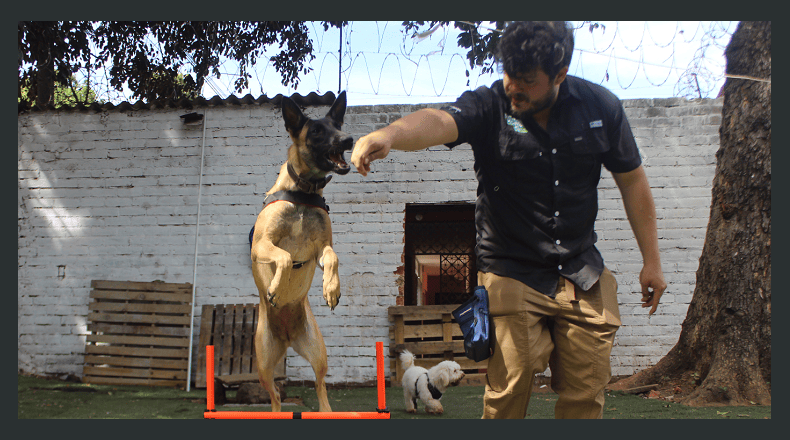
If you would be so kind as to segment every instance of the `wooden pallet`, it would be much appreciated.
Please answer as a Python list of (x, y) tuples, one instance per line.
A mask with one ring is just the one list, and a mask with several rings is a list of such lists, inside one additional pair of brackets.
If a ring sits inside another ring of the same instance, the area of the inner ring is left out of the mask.
[[(206, 345), (214, 345), (214, 375), (227, 385), (234, 385), (245, 382), (258, 382), (253, 343), (258, 317), (258, 303), (254, 304), (231, 304), (203, 305), (201, 319), (197, 369), (195, 383), (196, 388), (206, 388)], [(275, 379), (285, 379), (285, 358), (275, 367)]]
[(119, 385), (139, 385), (185, 387), (187, 378), (189, 337), (192, 301), (192, 287), (190, 283), (177, 284), (158, 281), (145, 282), (92, 280), (91, 286), (89, 310), (83, 374), (83, 381), (87, 383)]
[(404, 371), (397, 356), (403, 349), (407, 349), (415, 355), (415, 365), (429, 368), (444, 360), (453, 360), (460, 364), (466, 375), (460, 385), (485, 385), (485, 373), (488, 361), (475, 362), (464, 355), (463, 338), (460, 328), (450, 313), (459, 305), (431, 305), (429, 306), (395, 306), (387, 308), (390, 324), (390, 343), (389, 347), (391, 380), (392, 386), (400, 386)]

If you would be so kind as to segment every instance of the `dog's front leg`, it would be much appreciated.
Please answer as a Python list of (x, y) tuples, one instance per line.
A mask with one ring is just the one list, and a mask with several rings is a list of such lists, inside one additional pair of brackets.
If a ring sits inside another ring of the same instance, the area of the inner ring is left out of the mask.
[(326, 302), (332, 310), (338, 305), (341, 294), (340, 289), (338, 269), (339, 261), (337, 255), (330, 245), (326, 245), (323, 250), (319, 263), (323, 271), (323, 294)]
[(281, 283), (289, 280), (293, 262), (291, 255), (286, 251), (276, 246), (269, 240), (262, 238), (253, 244), (251, 252), (251, 257), (253, 264), (253, 271), (256, 279), (265, 279), (262, 273), (264, 264), (275, 264), (275, 270), (267, 290), (267, 299), (274, 307), (276, 304), (276, 297), (280, 291)]

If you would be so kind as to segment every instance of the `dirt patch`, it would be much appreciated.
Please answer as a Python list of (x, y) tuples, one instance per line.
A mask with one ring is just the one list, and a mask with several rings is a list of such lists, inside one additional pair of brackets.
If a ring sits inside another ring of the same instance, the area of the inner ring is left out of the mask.
[(687, 396), (695, 390), (699, 383), (699, 377), (694, 373), (689, 371), (685, 373), (679, 378), (671, 378), (667, 377), (657, 383), (629, 389), (617, 386), (617, 381), (631, 376), (614, 377), (607, 388), (607, 390), (618, 391), (630, 394), (640, 395), (646, 398), (668, 401), (678, 401)]

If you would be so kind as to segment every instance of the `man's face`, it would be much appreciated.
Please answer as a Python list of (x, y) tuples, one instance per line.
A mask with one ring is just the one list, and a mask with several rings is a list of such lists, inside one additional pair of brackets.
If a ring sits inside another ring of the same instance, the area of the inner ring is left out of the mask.
[(506, 73), (504, 75), (504, 87), (506, 95), (510, 98), (512, 113), (519, 117), (531, 116), (537, 113), (550, 108), (555, 101), (559, 90), (559, 85), (565, 77), (566, 70), (564, 68), (552, 81), (542, 69), (538, 68), (530, 72), (516, 74), (512, 77)]

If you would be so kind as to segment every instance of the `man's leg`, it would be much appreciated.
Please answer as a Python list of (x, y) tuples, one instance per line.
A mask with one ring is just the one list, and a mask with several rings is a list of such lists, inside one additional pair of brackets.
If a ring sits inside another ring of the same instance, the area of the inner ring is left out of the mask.
[(554, 318), (553, 330), (555, 349), (550, 358), (551, 387), (559, 396), (555, 409), (555, 418), (602, 418), (604, 402), (604, 389), (611, 377), (610, 356), (615, 334), (620, 325), (617, 297), (617, 285), (613, 276), (606, 268), (598, 282), (589, 291), (582, 291), (576, 287), (575, 296), (570, 284), (556, 295), (562, 311)]
[(479, 273), (479, 281), (489, 292), (489, 306), (492, 329), (494, 333), (493, 344), (493, 353), (487, 368), (487, 382), (484, 398), (484, 409), (483, 418), (521, 419), (525, 417), (534, 381), (534, 374), (545, 371), (553, 345), (546, 324), (546, 315), (556, 312), (551, 299), (518, 281), (489, 273)]

